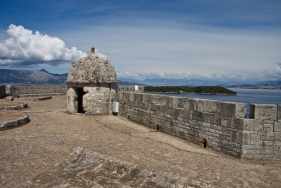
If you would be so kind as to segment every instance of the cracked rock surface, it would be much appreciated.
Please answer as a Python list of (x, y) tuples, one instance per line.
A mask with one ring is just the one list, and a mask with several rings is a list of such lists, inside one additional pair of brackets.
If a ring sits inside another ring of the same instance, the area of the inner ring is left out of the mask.
[[(127, 169), (156, 177), (159, 186), (166, 187), (172, 187), (177, 184), (188, 187), (281, 187), (281, 171), (280, 162), (269, 162), (247, 161), (234, 158), (199, 146), (169, 135), (164, 134), (132, 122), (119, 116), (107, 115), (96, 115), (70, 114), (66, 112), (66, 96), (55, 96), (49, 100), (28, 102), (29, 108), (22, 110), (31, 120), (28, 124), (12, 129), (0, 131), (0, 187), (16, 187), (38, 185), (37, 187), (86, 187), (88, 181), (89, 187), (134, 187), (130, 182), (137, 182), (137, 176), (129, 176), (130, 173), (123, 173)], [(75, 164), (75, 154), (69, 160), (69, 154), (76, 152), (79, 147), (84, 148), (85, 158), (78, 157)], [(57, 180), (61, 180), (61, 184), (52, 185)], [(161, 184), (165, 182), (172, 182), (175, 184)], [(127, 174), (126, 181), (121, 178)], [(154, 182), (153, 177), (147, 179)], [(101, 159), (101, 161), (94, 161), (94, 159)], [(104, 179), (103, 183), (98, 181)]]
[(87, 151), (82, 148), (77, 148), (71, 155), (70, 159), (57, 165), (55, 168), (47, 172), (42, 172), (31, 180), (30, 180), (18, 186), (21, 187), (71, 187), (135, 187), (192, 187), (186, 183), (167, 177), (162, 176), (152, 172), (141, 170), (137, 166), (130, 163), (118, 160), (111, 157), (107, 157), (98, 153)]

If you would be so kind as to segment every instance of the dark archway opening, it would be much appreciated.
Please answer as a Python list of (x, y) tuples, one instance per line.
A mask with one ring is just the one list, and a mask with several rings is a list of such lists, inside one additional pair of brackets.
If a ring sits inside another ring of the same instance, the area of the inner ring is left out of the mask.
[(85, 113), (85, 111), (83, 109), (83, 96), (85, 93), (83, 90), (83, 88), (77, 88), (77, 93), (78, 99), (77, 97), (78, 107), (78, 113)]

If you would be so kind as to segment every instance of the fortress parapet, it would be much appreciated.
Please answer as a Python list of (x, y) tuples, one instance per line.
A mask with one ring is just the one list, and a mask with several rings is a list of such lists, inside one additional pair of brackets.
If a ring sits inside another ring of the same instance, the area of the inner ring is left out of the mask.
[(281, 145), (281, 114), (280, 116), (281, 105), (272, 105), (252, 104), (250, 110), (250, 119), (245, 119), (246, 111), (246, 103), (241, 103), (189, 98), (185, 98), (152, 94), (122, 91), (118, 90), (118, 100), (120, 104), (119, 114), (130, 119), (130, 120), (152, 128), (158, 127), (160, 131), (173, 135), (191, 142), (199, 144), (202, 138), (206, 139), (209, 146), (215, 150), (225, 153), (238, 158), (257, 159), (268, 159), (281, 160), (281, 153), (280, 149)]

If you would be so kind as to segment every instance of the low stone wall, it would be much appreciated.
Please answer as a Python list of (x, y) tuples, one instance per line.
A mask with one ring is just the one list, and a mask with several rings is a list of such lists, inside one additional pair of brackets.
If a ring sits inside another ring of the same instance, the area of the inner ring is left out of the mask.
[(0, 106), (0, 110), (20, 110), (26, 108), (28, 108), (28, 106), (25, 102), (25, 104), (10, 105), (4, 106)]
[(30, 122), (29, 116), (25, 115), (24, 116), (16, 118), (15, 120), (8, 120), (4, 122), (0, 123), (0, 131), (2, 131), (8, 129), (17, 127), (27, 124), (29, 122)]
[(40, 84), (42, 85), (37, 84), (39, 85), (12, 85), (8, 88), (10, 88), (9, 94), (10, 92), (10, 95), (17, 96), (24, 94), (50, 94), (54, 93), (66, 94), (67, 90), (67, 86), (63, 85), (48, 85)]
[[(160, 131), (173, 135), (191, 142), (199, 144), (202, 138), (207, 139), (209, 147), (235, 157), (262, 159), (281, 159), (280, 147), (281, 145), (280, 114), (276, 120), (277, 113), (277, 109), (276, 105), (262, 105), (264, 106), (253, 105), (251, 108), (252, 119), (245, 119), (246, 109), (246, 103), (241, 103), (196, 99), (175, 97), (141, 93), (118, 91), (118, 100), (120, 104), (119, 113), (120, 115), (128, 118), (132, 121), (142, 124), (149, 127), (154, 128), (158, 125)], [(271, 110), (275, 106), (276, 110)], [(281, 109), (279, 104), (278, 109)]]
[(6, 97), (6, 86), (5, 85), (1, 85), (0, 88), (0, 99)]
[(135, 92), (140, 92), (144, 92), (144, 86), (138, 86), (138, 90), (136, 91), (136, 90), (135, 86), (119, 86), (118, 89), (118, 91)]

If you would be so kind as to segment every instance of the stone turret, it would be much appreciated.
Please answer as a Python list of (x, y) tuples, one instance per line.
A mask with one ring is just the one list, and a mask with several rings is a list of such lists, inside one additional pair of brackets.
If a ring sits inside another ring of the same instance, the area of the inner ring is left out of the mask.
[(108, 114), (112, 112), (112, 100), (115, 96), (116, 92), (115, 93), (116, 83), (117, 85), (116, 73), (112, 65), (108, 61), (108, 59), (96, 53), (95, 48), (93, 47), (90, 55), (75, 62), (71, 68), (68, 74), (67, 80), (66, 82), (68, 86), (67, 97), (67, 108), (69, 112), (74, 113), (97, 114)]

